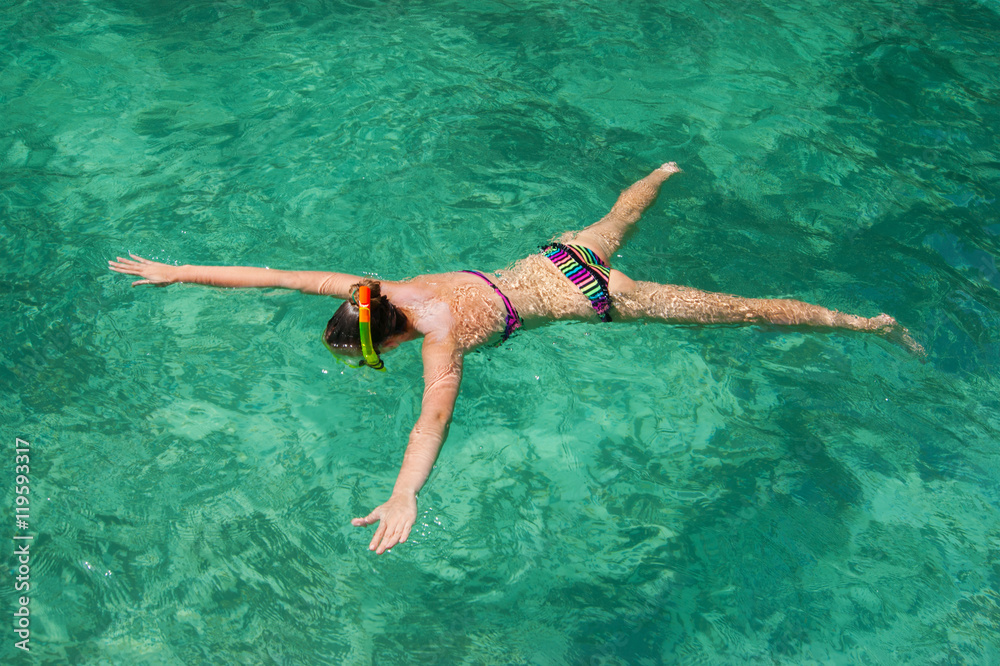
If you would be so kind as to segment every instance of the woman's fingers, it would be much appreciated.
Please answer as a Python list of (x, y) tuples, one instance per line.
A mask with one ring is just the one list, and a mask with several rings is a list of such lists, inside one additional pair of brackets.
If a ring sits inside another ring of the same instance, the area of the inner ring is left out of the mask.
[(378, 521), (381, 515), (380, 511), (381, 507), (378, 507), (366, 516), (352, 519), (351, 523), (355, 526), (366, 526)]
[(120, 257), (116, 257), (116, 261), (109, 260), (109, 269), (119, 272), (134, 274), (138, 274), (140, 267), (137, 263)]
[(386, 522), (382, 521), (377, 528), (369, 545), (369, 550), (376, 550), (377, 545), (379, 547), (376, 554), (381, 554), (385, 549), (380, 546), (380, 544), (386, 531)]
[(405, 526), (399, 539), (399, 543), (405, 543), (410, 533), (412, 528), (412, 524), (405, 525)]
[(398, 544), (406, 542), (412, 528), (413, 522), (405, 520), (397, 524), (393, 527), (387, 527), (386, 532), (376, 552), (379, 555)]
[(109, 270), (125, 274), (139, 276), (143, 278), (132, 283), (133, 287), (142, 285), (165, 286), (173, 281), (171, 275), (172, 267), (142, 258), (133, 254), (129, 255), (135, 259), (128, 259), (121, 257), (108, 261)]
[(381, 511), (377, 509), (364, 518), (356, 518), (351, 520), (352, 525), (362, 527), (380, 521), (379, 525), (374, 533), (368, 548), (380, 555), (399, 543), (405, 542), (409, 535), (412, 525), (406, 521), (397, 524), (391, 517), (387, 519), (381, 515)]
[[(143, 275), (142, 271), (135, 267), (130, 266), (109, 261), (109, 268), (110, 270), (124, 274), (133, 275)], [(154, 280), (148, 279), (134, 281), (131, 287), (148, 284), (155, 284)]]
[(115, 261), (109, 260), (109, 265), (121, 268), (130, 268), (136, 270), (141, 270), (144, 265), (156, 263), (151, 261), (130, 253), (129, 255), (133, 259), (128, 259), (117, 256)]
[(391, 530), (387, 528), (376, 550), (376, 554), (381, 554), (401, 542), (399, 525)]
[(406, 541), (415, 522), (416, 516), (415, 498), (409, 498), (393, 496), (389, 501), (378, 507), (367, 516), (363, 518), (355, 518), (351, 520), (352, 525), (359, 527), (369, 525), (377, 521), (379, 524), (375, 531), (369, 544), (369, 550), (382, 554), (396, 545)]

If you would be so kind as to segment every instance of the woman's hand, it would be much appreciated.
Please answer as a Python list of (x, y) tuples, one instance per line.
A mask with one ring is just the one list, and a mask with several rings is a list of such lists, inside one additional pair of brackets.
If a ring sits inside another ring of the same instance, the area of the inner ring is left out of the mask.
[(116, 272), (141, 276), (146, 279), (134, 281), (132, 287), (147, 284), (162, 286), (177, 281), (178, 267), (147, 260), (131, 253), (132, 260), (116, 257), (117, 261), (109, 261), (109, 269)]
[(406, 541), (417, 516), (417, 504), (415, 495), (406, 493), (392, 495), (388, 501), (374, 509), (369, 515), (363, 518), (355, 518), (350, 522), (355, 526), (365, 526), (381, 521), (369, 546), (369, 550), (375, 550), (377, 554), (381, 554), (395, 545)]

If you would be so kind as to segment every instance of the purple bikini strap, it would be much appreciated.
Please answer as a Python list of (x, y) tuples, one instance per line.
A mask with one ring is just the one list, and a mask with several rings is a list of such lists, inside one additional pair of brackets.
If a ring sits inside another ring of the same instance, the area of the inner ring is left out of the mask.
[(501, 298), (503, 301), (507, 312), (504, 332), (502, 336), (501, 343), (507, 340), (514, 331), (523, 324), (516, 310), (505, 295), (499, 289), (494, 283), (481, 272), (473, 270), (464, 270), (460, 272), (476, 275), (486, 281)]

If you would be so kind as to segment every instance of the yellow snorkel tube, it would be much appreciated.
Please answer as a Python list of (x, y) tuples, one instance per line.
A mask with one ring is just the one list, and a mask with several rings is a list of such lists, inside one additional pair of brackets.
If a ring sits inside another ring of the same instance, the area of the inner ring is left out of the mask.
[(364, 360), (362, 364), (379, 371), (385, 371), (384, 364), (373, 347), (370, 326), (371, 315), (370, 306), (370, 287), (362, 285), (358, 287), (357, 300), (359, 311), (360, 341)]

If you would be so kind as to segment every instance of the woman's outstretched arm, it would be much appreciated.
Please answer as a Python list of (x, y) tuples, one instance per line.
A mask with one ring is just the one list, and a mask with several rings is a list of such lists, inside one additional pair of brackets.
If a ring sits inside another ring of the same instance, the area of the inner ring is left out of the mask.
[(173, 266), (152, 261), (130, 253), (131, 259), (116, 257), (116, 261), (109, 261), (109, 269), (121, 273), (140, 276), (144, 279), (134, 281), (131, 286), (146, 285), (165, 285), (175, 283), (192, 283), (220, 287), (247, 288), (279, 288), (294, 289), (310, 294), (330, 295), (340, 298), (348, 298), (351, 285), (356, 283), (361, 279), (352, 275), (331, 272), (313, 271), (289, 271), (265, 268), (229, 266), (203, 266), (191, 265)]
[(618, 271), (612, 271), (611, 289), (613, 306), (623, 318), (632, 319), (646, 318), (657, 319), (670, 323), (733, 324), (767, 323), (781, 325), (853, 330), (879, 334), (903, 345), (915, 354), (924, 355), (923, 347), (912, 338), (907, 329), (899, 325), (893, 317), (883, 314), (870, 318), (844, 313), (792, 299), (769, 299), (747, 298), (726, 294), (702, 291), (693, 288), (632, 280)]
[(417, 518), (417, 494), (428, 478), (448, 431), (461, 380), (463, 356), (451, 340), (440, 340), (432, 334), (425, 337), (422, 350), (425, 386), (420, 415), (410, 435), (399, 474), (389, 500), (377, 507), (368, 516), (352, 519), (352, 525), (361, 527), (380, 522), (368, 547), (380, 554), (396, 545), (406, 541)]

